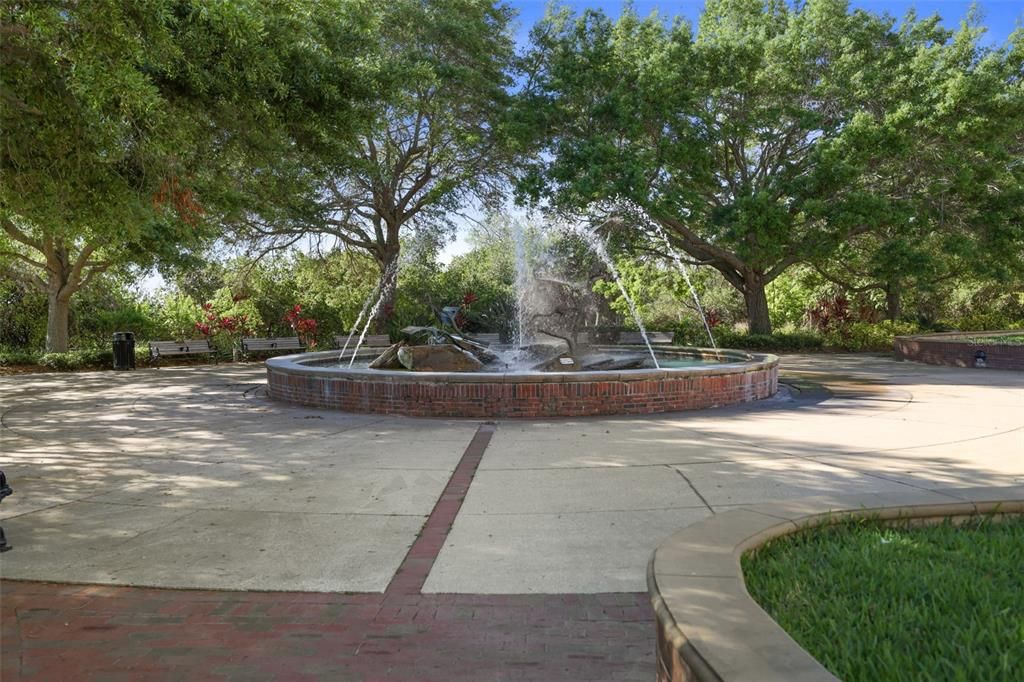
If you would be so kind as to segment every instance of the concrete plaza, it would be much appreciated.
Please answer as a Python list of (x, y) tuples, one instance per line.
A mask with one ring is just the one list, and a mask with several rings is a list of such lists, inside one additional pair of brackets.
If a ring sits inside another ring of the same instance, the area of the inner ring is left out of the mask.
[[(444, 603), (444, 595), (462, 595), (500, 613), (503, 595), (536, 595), (546, 610), (542, 595), (579, 596), (635, 622), (624, 615), (645, 589), (645, 566), (654, 547), (674, 530), (736, 505), (822, 494), (1024, 484), (1024, 373), (931, 367), (866, 355), (816, 355), (783, 357), (783, 392), (773, 399), (732, 408), (651, 416), (497, 422), (429, 420), (320, 411), (273, 403), (263, 395), (261, 365), (172, 368), (125, 373), (35, 374), (0, 378), (0, 464), (17, 492), (0, 506), (0, 516), (14, 551), (1, 555), (0, 574), (6, 580), (218, 590), (391, 594), (399, 569), (422, 557), (413, 593)], [(654, 673), (647, 653), (606, 679), (647, 679)], [(21, 616), (2, 603), (6, 633), (18, 630)], [(483, 448), (471, 467), (465, 463), (473, 440)], [(550, 679), (575, 679), (566, 663)], [(545, 630), (556, 638), (558, 617)], [(453, 493), (456, 477), (469, 487)]]

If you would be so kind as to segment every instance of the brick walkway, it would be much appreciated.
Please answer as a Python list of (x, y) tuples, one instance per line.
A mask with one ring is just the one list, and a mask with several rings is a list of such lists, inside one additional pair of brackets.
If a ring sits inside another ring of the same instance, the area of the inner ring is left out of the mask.
[(477, 432), (397, 574), (383, 594), (337, 594), (192, 591), (0, 581), (0, 666), (2, 680), (307, 680), (378, 681), (595, 680), (649, 681), (654, 678), (654, 626), (646, 593), (535, 595), (420, 594), (422, 585), (440, 551), (494, 430), (486, 424)]

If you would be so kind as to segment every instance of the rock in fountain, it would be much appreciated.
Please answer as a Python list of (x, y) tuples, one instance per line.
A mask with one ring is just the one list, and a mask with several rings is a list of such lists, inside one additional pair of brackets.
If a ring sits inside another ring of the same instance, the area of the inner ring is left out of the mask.
[(438, 344), (434, 345), (409, 346), (405, 345), (398, 348), (396, 354), (398, 361), (405, 369), (413, 371), (446, 372), (466, 372), (479, 371), (484, 368), (484, 364), (470, 353), (453, 344)]
[(369, 368), (378, 369), (407, 370), (421, 372), (470, 372), (483, 370), (484, 366), (497, 361), (497, 356), (489, 350), (486, 345), (435, 327), (407, 327), (400, 331), (405, 338), (387, 349), (369, 364)]

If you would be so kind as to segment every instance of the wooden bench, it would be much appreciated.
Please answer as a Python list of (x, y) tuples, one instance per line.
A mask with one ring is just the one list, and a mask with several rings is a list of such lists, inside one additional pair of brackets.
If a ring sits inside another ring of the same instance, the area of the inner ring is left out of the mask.
[[(388, 347), (392, 345), (389, 335), (385, 334), (368, 334), (363, 340), (362, 346), (367, 347)], [(343, 348), (348, 338), (347, 334), (334, 336), (334, 341), (337, 348)], [(358, 343), (358, 335), (354, 334), (348, 348), (351, 349)]]
[(242, 338), (242, 350), (246, 353), (269, 352), (292, 350), (303, 351), (304, 347), (298, 337), (270, 337), (266, 338), (252, 337)]
[[(674, 336), (672, 332), (648, 331), (647, 336), (649, 341), (652, 345), (657, 344), (673, 344)], [(622, 332), (619, 336), (619, 344), (644, 344), (643, 335), (639, 332)]]
[(215, 349), (211, 345), (208, 339), (193, 339), (179, 342), (175, 341), (149, 341), (150, 357), (151, 361), (156, 362), (165, 357), (211, 354), (215, 353)]

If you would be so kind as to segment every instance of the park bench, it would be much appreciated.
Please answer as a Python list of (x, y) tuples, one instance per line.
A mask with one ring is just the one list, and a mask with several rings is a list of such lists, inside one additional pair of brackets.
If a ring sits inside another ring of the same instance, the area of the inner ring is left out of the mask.
[(211, 345), (208, 339), (192, 339), (184, 341), (151, 341), (149, 344), (151, 361), (156, 362), (165, 357), (211, 354), (215, 353), (215, 349)]
[[(647, 336), (649, 341), (652, 345), (657, 344), (673, 344), (674, 336), (672, 332), (648, 331)], [(619, 336), (619, 344), (644, 344), (643, 335), (639, 332), (622, 332)]]
[(265, 338), (255, 337), (242, 338), (242, 350), (246, 353), (259, 353), (294, 350), (303, 351), (304, 347), (298, 337), (269, 337)]
[[(362, 346), (369, 347), (388, 347), (392, 345), (389, 335), (385, 334), (369, 334), (363, 339)], [(337, 348), (343, 348), (348, 338), (347, 334), (334, 336), (334, 342)], [(358, 343), (358, 335), (353, 335), (349, 347), (350, 349)]]

